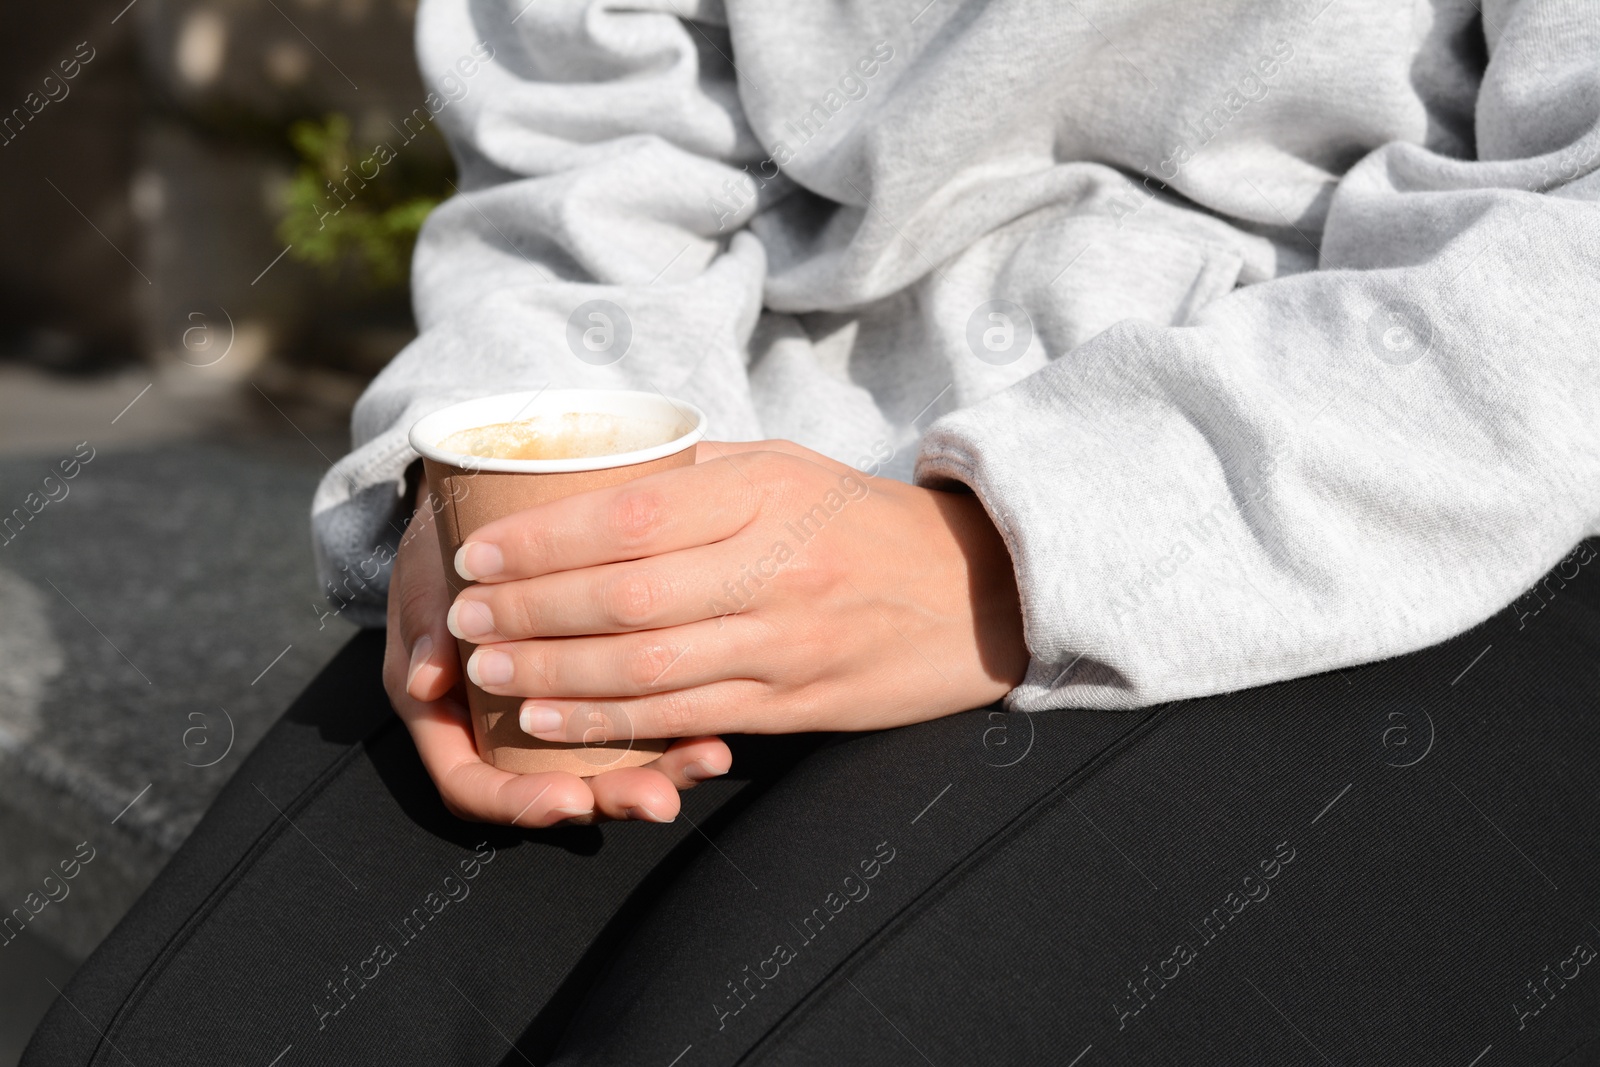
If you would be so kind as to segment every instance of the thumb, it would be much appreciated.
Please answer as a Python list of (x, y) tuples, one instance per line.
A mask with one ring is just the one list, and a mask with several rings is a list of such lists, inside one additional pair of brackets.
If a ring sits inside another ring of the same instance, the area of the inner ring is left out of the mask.
[(397, 628), (406, 662), (405, 690), (413, 699), (426, 703), (443, 698), (459, 680), (460, 662), (455, 638), (448, 631), (446, 620), (452, 596), (444, 575), (434, 515), (426, 503), (418, 511), (396, 557), (390, 592), (391, 627)]

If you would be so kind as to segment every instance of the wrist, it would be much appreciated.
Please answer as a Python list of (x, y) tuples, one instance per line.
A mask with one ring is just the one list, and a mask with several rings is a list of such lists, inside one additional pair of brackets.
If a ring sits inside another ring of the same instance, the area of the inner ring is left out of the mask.
[(1010, 551), (980, 500), (974, 493), (930, 490), (951, 535), (970, 608), (972, 635), (981, 668), (998, 689), (991, 699), (998, 699), (1024, 680), (1030, 657), (1025, 638), (1020, 593)]

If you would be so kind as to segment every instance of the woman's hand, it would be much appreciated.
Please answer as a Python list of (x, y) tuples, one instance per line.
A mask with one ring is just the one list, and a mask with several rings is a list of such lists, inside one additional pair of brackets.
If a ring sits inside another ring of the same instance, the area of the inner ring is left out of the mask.
[[(866, 476), (789, 442), (703, 443), (696, 464), (549, 503), (496, 521), (477, 530), (454, 558), (460, 574), (479, 583), (458, 596), (447, 615), (450, 632), (479, 646), (466, 667), (473, 680), (492, 693), (522, 696), (521, 724), (534, 737), (562, 741), (873, 729), (925, 720), (994, 702), (1022, 679), (1028, 659), (1011, 559), (978, 499)], [(672, 777), (670, 752), (660, 774)]]
[(418, 496), (418, 509), (396, 555), (389, 592), (387, 641), (383, 677), (390, 700), (410, 731), (427, 770), (449, 810), (460, 818), (538, 828), (566, 820), (581, 822), (607, 817), (670, 821), (679, 811), (678, 791), (729, 770), (732, 756), (724, 743), (715, 737), (680, 741), (648, 766), (608, 771), (587, 780), (565, 772), (519, 775), (495, 768), (479, 759), (460, 681), (457, 645), (444, 624), (451, 597), (442, 569), (434, 517), (424, 485)]

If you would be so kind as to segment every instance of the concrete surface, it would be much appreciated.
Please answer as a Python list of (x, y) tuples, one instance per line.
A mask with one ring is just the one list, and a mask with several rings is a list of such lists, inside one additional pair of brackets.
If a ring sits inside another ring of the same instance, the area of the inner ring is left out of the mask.
[[(320, 621), (307, 518), (311, 493), (329, 458), (343, 452), (342, 414), (277, 407), (259, 394), (187, 394), (159, 381), (130, 408), (118, 412), (149, 380), (62, 381), (0, 372), (0, 521), (11, 518), (0, 537), (0, 917), (13, 916), (12, 928), (0, 933), (0, 1064), (13, 1063), (15, 1036), (26, 1033), (68, 973), (108, 932), (201, 817), (210, 800), (293, 697), (354, 631), (337, 617)], [(91, 853), (59, 901), (40, 905), (47, 893), (61, 896), (60, 866)], [(76, 477), (61, 480), (61, 461), (78, 458)]]

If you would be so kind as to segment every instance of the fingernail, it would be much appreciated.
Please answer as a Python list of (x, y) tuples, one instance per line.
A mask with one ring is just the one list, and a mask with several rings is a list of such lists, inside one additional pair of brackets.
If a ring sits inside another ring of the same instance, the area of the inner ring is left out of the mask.
[(430, 635), (424, 634), (416, 640), (411, 650), (406, 687), (409, 692), (419, 670), (424, 665), (432, 651), (433, 643)]
[(684, 777), (691, 781), (699, 782), (708, 780), (726, 774), (729, 768), (718, 768), (705, 759), (689, 763), (684, 769)]
[(497, 650), (480, 648), (468, 659), (467, 672), (470, 680), (481, 687), (507, 684), (512, 680), (514, 672), (511, 656)]
[(561, 730), (564, 719), (559, 709), (549, 705), (528, 703), (524, 705), (519, 716), (519, 724), (524, 733), (532, 735), (555, 733)]
[(447, 627), (454, 636), (469, 641), (477, 640), (493, 632), (494, 624), (492, 613), (486, 605), (478, 601), (457, 599), (452, 605), (447, 614)]
[(567, 808), (562, 807), (551, 809), (555, 812), (570, 817), (581, 817), (593, 815), (594, 811), (592, 807), (587, 809)]
[(491, 543), (468, 541), (459, 548), (455, 557), (454, 563), (459, 575), (466, 580), (475, 581), (496, 576), (503, 570), (504, 564), (503, 555), (499, 547)]
[(630, 819), (660, 823), (671, 823), (673, 819), (662, 818), (649, 808), (643, 805), (638, 805), (625, 810), (626, 816)]

